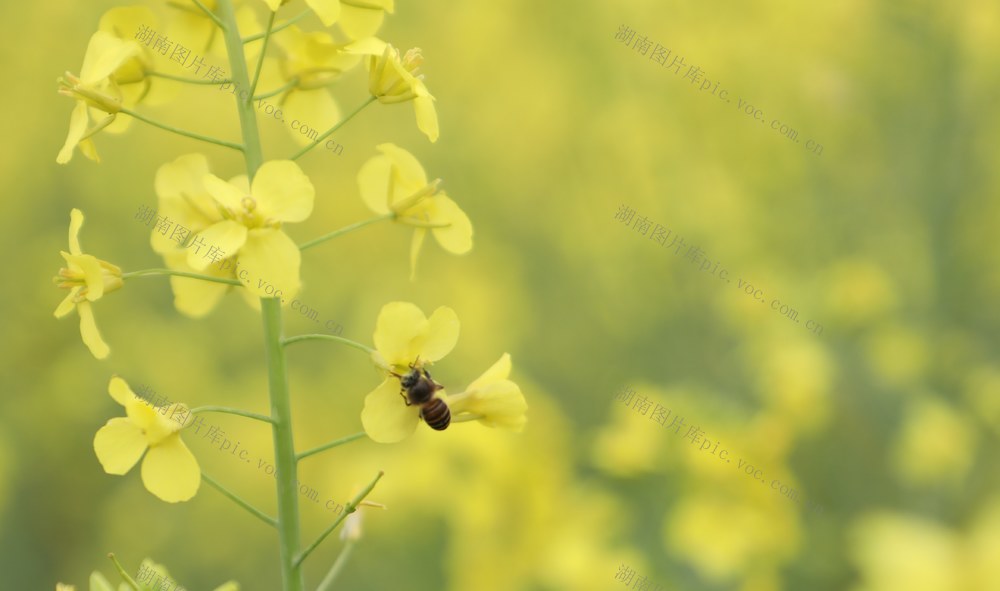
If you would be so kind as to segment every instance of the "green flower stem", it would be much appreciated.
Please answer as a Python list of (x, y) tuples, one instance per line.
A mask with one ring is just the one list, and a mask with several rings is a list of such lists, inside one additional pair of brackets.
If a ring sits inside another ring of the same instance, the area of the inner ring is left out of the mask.
[(213, 20), (218, 27), (224, 31), (226, 30), (226, 26), (215, 13), (214, 13), (206, 6), (199, 0), (192, 0), (209, 18)]
[(140, 591), (140, 587), (125, 570), (117, 559), (114, 553), (109, 553), (108, 557), (113, 563), (119, 574), (134, 591)]
[(157, 276), (168, 275), (197, 279), (206, 281), (238, 286), (242, 285), (238, 280), (187, 272), (161, 268), (143, 270), (124, 273), (122, 275), (122, 280), (126, 279), (147, 276)]
[(345, 118), (336, 124), (330, 129), (324, 133), (311, 144), (290, 157), (291, 160), (296, 160), (303, 155), (319, 144), (327, 137), (335, 132), (342, 126), (352, 119), (356, 115), (377, 99), (371, 95), (366, 101), (352, 112)]
[(282, 93), (291, 88), (295, 87), (299, 82), (298, 76), (292, 78), (289, 82), (274, 90), (260, 95), (254, 96), (253, 100), (257, 101), (269, 98)]
[(272, 424), (275, 423), (271, 417), (248, 411), (222, 406), (201, 406), (190, 410), (191, 413), (195, 414), (203, 412), (215, 412), (231, 414), (253, 419), (254, 419)]
[(231, 80), (203, 79), (184, 77), (153, 71), (146, 71), (144, 75), (172, 80), (185, 83), (199, 85), (210, 85), (231, 83)]
[(347, 561), (353, 549), (355, 542), (352, 540), (347, 540), (341, 552), (328, 573), (317, 588), (317, 591), (326, 591), (331, 588), (332, 584), (340, 573)]
[[(271, 31), (271, 35), (277, 33), (294, 24), (311, 13), (311, 10), (305, 10), (299, 14), (280, 24)], [(246, 44), (266, 37), (264, 33), (258, 33), (242, 39), (242, 43)]]
[[(297, 466), (295, 457), (290, 398), (288, 387), (286, 363), (281, 335), (282, 329), (281, 301), (276, 298), (261, 298), (261, 307), (271, 413), (276, 472), (277, 522), (279, 550), (284, 591), (304, 591), (303, 573), (294, 559), (298, 552), (300, 533), (297, 481)], [(249, 88), (249, 77), (242, 40), (239, 34), (232, 0), (217, 0), (220, 17), (225, 24), (223, 30), (234, 84), (242, 88)], [(251, 104), (252, 93), (246, 93), (246, 100), (237, 99), (248, 177), (250, 181), (264, 161), (256, 117)]]
[(205, 481), (224, 495), (257, 517), (273, 527), (277, 527), (278, 523), (275, 520), (254, 507), (229, 490), (203, 472), (202, 477)]
[[(219, 15), (223, 22), (224, 37), (230, 62), (231, 77), (234, 84), (239, 88), (249, 88), (249, 75), (242, 43), (239, 34), (232, 0), (218, 0), (217, 5)], [(253, 93), (246, 93), (246, 100), (241, 100), (239, 94), (235, 94), (244, 145), (243, 150), (247, 168), (248, 177), (251, 182), (257, 170), (263, 162), (263, 158), (260, 139), (256, 117), (251, 102)]]
[(151, 125), (179, 135), (233, 149), (239, 151), (244, 151), (244, 146), (223, 140), (184, 130), (161, 123), (157, 122), (129, 109), (123, 107), (120, 112), (131, 116), (139, 120)]
[(317, 238), (299, 245), (300, 251), (305, 250), (329, 240), (377, 222), (395, 218), (396, 214), (391, 213), (371, 218), (349, 225)]
[(276, 14), (276, 12), (271, 12), (268, 22), (267, 28), (265, 30), (263, 44), (258, 59), (253, 80), (248, 94), (253, 97), (259, 81), (266, 52)]
[(296, 455), (296, 461), (300, 461), (305, 458), (310, 456), (327, 450), (344, 444), (349, 443), (367, 436), (366, 432), (362, 431), (327, 443), (300, 453)]
[(286, 373), (286, 362), (281, 340), (281, 301), (276, 298), (261, 298), (271, 403), (271, 411), (274, 422), (272, 429), (274, 445), (277, 483), (279, 540), (284, 586), (285, 591), (303, 591), (304, 585), (301, 569), (294, 559), (299, 547), (299, 521), (298, 498), (296, 487), (297, 469), (292, 429), (290, 401)]
[(281, 345), (286, 347), (293, 343), (308, 340), (329, 340), (341, 343), (361, 350), (369, 354), (373, 354), (375, 350), (363, 344), (339, 336), (324, 334), (305, 334), (287, 338), (282, 341)]
[(313, 550), (314, 551), (325, 538), (336, 529), (347, 516), (355, 511), (358, 505), (373, 489), (384, 473), (381, 469), (369, 485), (347, 504), (344, 511), (333, 524), (326, 529), (313, 543), (299, 554), (294, 561), (297, 568)]

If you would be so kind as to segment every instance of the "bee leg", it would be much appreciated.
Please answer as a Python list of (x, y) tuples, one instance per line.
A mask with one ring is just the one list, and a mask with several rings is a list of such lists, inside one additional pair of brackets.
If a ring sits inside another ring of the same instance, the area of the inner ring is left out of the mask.
[(407, 406), (411, 406), (412, 404), (409, 400), (409, 399), (406, 395), (402, 389), (400, 392), (401, 397), (403, 398), (406, 405)]

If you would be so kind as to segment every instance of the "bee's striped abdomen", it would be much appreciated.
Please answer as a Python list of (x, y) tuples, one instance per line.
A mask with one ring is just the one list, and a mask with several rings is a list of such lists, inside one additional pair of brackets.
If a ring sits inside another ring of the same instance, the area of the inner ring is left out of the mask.
[(439, 431), (444, 430), (450, 425), (450, 411), (446, 403), (442, 400), (438, 398), (434, 398), (425, 404), (420, 411), (421, 416), (431, 428)]

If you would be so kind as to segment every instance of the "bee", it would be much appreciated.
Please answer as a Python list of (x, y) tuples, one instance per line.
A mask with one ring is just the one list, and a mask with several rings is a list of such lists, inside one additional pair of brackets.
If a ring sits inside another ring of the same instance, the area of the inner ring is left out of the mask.
[(393, 373), (391, 374), (399, 378), (402, 388), (400, 392), (407, 406), (416, 405), (420, 407), (420, 417), (433, 429), (441, 431), (446, 429), (449, 425), (451, 420), (450, 410), (444, 401), (433, 396), (437, 390), (443, 389), (442, 385), (434, 381), (427, 370), (410, 365), (410, 370), (404, 375)]

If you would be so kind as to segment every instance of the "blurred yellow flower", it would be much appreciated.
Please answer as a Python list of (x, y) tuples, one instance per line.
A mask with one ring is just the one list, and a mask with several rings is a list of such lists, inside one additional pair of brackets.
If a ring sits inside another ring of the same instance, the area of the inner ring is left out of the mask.
[[(259, 297), (278, 297), (290, 302), (300, 287), (299, 271), (301, 259), (299, 247), (281, 229), (283, 222), (303, 222), (312, 212), (315, 190), (308, 178), (294, 162), (287, 160), (265, 162), (257, 172), (250, 187), (245, 176), (239, 176), (227, 182), (209, 173), (203, 176), (204, 187), (214, 200), (223, 219), (200, 231), (193, 239), (196, 244), (203, 243), (209, 248), (213, 246), (221, 251), (221, 259), (235, 256), (238, 269), (237, 278), (252, 292)], [(188, 250), (187, 264), (198, 270), (206, 269), (213, 262), (196, 250)]]
[(433, 104), (434, 98), (429, 92), (423, 82), (423, 76), (418, 74), (423, 59), (419, 48), (410, 49), (402, 58), (397, 49), (389, 43), (380, 56), (370, 56), (368, 61), (369, 79), (369, 92), (383, 104), (392, 104), (413, 101), (418, 127), (432, 142), (436, 141), (439, 135), (437, 115)]
[(521, 432), (527, 420), (525, 414), (527, 407), (526, 401), (518, 385), (508, 379), (511, 369), (510, 354), (504, 353), (502, 357), (481, 376), (468, 386), (464, 392), (446, 397), (446, 401), (453, 415), (453, 420), (461, 419), (464, 413), (486, 425), (492, 427), (505, 427)]
[(442, 191), (438, 191), (439, 179), (429, 183), (424, 169), (411, 153), (391, 143), (376, 146), (382, 154), (371, 158), (359, 169), (358, 178), (360, 194), (366, 205), (373, 211), (380, 214), (394, 214), (394, 221), (415, 226), (410, 255), (411, 275), (415, 274), (417, 258), (428, 230), (432, 232), (436, 240), (445, 250), (454, 254), (463, 254), (471, 250), (473, 232), (471, 222), (462, 209)]
[(82, 252), (78, 236), (84, 220), (83, 212), (74, 208), (71, 212), (71, 221), (69, 229), (69, 253), (60, 251), (68, 266), (59, 270), (59, 275), (53, 279), (60, 288), (70, 289), (70, 293), (62, 301), (54, 312), (55, 318), (62, 318), (75, 308), (80, 316), (80, 328), (83, 341), (96, 358), (105, 359), (109, 353), (109, 348), (100, 335), (94, 317), (91, 303), (99, 299), (105, 294), (121, 288), (123, 284), (121, 268)]
[(960, 483), (972, 466), (976, 447), (976, 429), (972, 421), (937, 399), (922, 399), (915, 402), (906, 409), (904, 422), (892, 451), (896, 471), (909, 483), (926, 485), (944, 482), (954, 484)]
[[(130, 107), (141, 101), (152, 104), (161, 104), (173, 96), (176, 85), (172, 86), (165, 79), (148, 76), (149, 72), (155, 70), (154, 57), (159, 56), (148, 46), (136, 42), (138, 49), (131, 57), (116, 68), (111, 76), (121, 92), (123, 105)], [(137, 31), (142, 27), (156, 28), (158, 20), (152, 10), (145, 5), (115, 7), (105, 12), (100, 19), (99, 30), (110, 34), (120, 41), (127, 43), (134, 42)], [(117, 118), (107, 131), (114, 133), (122, 131), (131, 123), (132, 117)]]
[(376, 350), (372, 357), (376, 364), (391, 373), (378, 387), (367, 395), (361, 417), (366, 432), (375, 442), (392, 443), (404, 439), (412, 434), (420, 419), (420, 406), (407, 404), (405, 395), (401, 395), (401, 383), (398, 374), (408, 371), (411, 367), (419, 369), (444, 357), (452, 350), (457, 342), (460, 328), (459, 320), (453, 310), (443, 306), (436, 309), (429, 319), (424, 314), (416, 305), (406, 302), (391, 302), (383, 306), (378, 317), (373, 338)]
[(189, 500), (197, 493), (201, 479), (200, 469), (196, 459), (180, 438), (180, 430), (185, 426), (177, 417), (184, 417), (185, 422), (190, 415), (184, 405), (175, 403), (161, 409), (154, 408), (134, 393), (122, 378), (114, 375), (109, 382), (109, 392), (112, 398), (126, 409), (127, 417), (111, 418), (94, 436), (94, 450), (106, 473), (124, 476), (145, 454), (141, 469), (142, 480), (147, 490), (164, 501), (172, 503)]
[(111, 124), (122, 107), (123, 96), (114, 76), (115, 72), (139, 52), (139, 46), (133, 41), (126, 41), (104, 31), (97, 31), (90, 39), (79, 78), (68, 72), (59, 81), (60, 86), (59, 93), (77, 100), (71, 116), (69, 132), (65, 142), (57, 157), (57, 162), (63, 164), (70, 161), (77, 145), (85, 156), (94, 161), (100, 161), (91, 137)]
[[(382, 24), (386, 12), (392, 13), (394, 9), (394, 0), (306, 0), (306, 4), (316, 13), (325, 26), (330, 26), (336, 22), (346, 34), (352, 38), (356, 39), (373, 35)], [(273, 12), (288, 0), (264, 0)]]
[(957, 536), (951, 531), (937, 524), (918, 518), (887, 513), (879, 513), (863, 517), (853, 528), (847, 546), (851, 557), (860, 570), (863, 584), (855, 588), (859, 591), (895, 591), (903, 589), (910, 591), (973, 590), (963, 583), (962, 558)]
[(674, 557), (688, 562), (706, 578), (716, 583), (730, 581), (749, 571), (766, 572), (794, 556), (797, 552), (800, 539), (799, 523), (794, 511), (788, 505), (758, 496), (758, 500), (748, 501), (706, 491), (690, 494), (674, 506), (664, 523), (664, 539)]
[[(385, 43), (373, 37), (349, 43), (338, 43), (330, 33), (323, 31), (305, 32), (296, 26), (291, 26), (275, 37), (273, 42), (281, 48), (284, 55), (281, 59), (268, 59), (261, 79), (263, 88), (273, 86), (288, 89), (283, 91), (277, 101), (292, 123), (286, 127), (296, 141), (304, 145), (316, 139), (309, 130), (322, 130), (341, 120), (341, 110), (327, 88), (345, 73), (360, 64), (362, 56), (382, 53)], [(296, 118), (302, 125), (296, 124), (290, 117)]]

